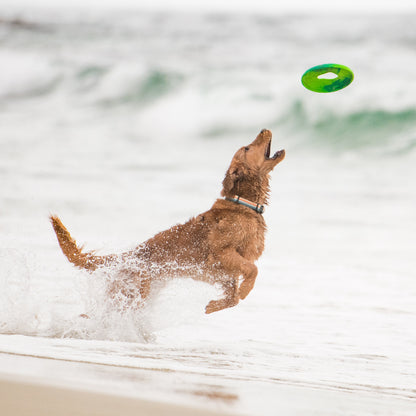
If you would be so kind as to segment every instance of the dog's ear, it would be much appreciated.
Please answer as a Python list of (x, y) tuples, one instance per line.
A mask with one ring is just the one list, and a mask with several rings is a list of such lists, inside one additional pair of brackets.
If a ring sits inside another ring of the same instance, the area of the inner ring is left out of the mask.
[[(226, 173), (225, 177), (223, 181), (223, 189), (221, 193), (222, 196), (225, 196), (233, 192), (231, 192), (236, 186), (237, 182), (243, 179), (247, 172), (245, 166), (241, 163), (233, 163), (230, 167)], [(234, 193), (238, 192), (236, 189)]]
[(236, 172), (230, 172), (230, 168), (226, 173), (226, 174), (222, 183), (223, 184), (223, 188), (222, 193), (221, 191), (222, 196), (226, 196), (226, 194), (229, 194), (233, 188), (237, 178), (236, 177)]

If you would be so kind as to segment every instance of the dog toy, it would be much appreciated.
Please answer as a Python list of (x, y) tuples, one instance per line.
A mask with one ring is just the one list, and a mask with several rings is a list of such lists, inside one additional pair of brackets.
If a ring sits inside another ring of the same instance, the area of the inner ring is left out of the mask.
[(309, 69), (302, 75), (301, 81), (304, 87), (314, 92), (325, 93), (334, 92), (342, 89), (348, 86), (353, 81), (354, 75), (350, 68), (337, 64), (322, 64)]

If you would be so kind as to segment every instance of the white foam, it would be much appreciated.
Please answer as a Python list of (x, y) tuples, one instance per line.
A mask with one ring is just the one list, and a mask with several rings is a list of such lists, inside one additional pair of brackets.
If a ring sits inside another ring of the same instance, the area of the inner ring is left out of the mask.
[[(123, 278), (116, 269), (91, 274), (73, 269), (69, 275), (70, 281), (62, 281), (62, 277), (50, 276), (49, 281), (41, 282), (39, 276), (33, 278), (24, 254), (14, 249), (1, 249), (0, 254), (0, 313), (0, 333), (18, 334), (56, 337), (137, 342), (148, 342), (155, 339), (156, 334), (168, 330), (176, 331), (179, 327), (195, 323), (196, 316), (203, 317), (205, 305), (221, 293), (210, 285), (186, 279), (177, 278), (154, 284), (151, 294), (145, 301), (140, 301), (140, 295), (137, 290), (136, 302), (132, 305), (121, 293), (108, 293), (109, 285), (115, 280)], [(36, 263), (32, 261), (31, 268), (37, 269)], [(135, 304), (141, 304), (138, 309)]]
[(5, 48), (0, 53), (0, 67), (2, 68), (0, 80), (0, 98), (26, 97), (32, 94), (36, 95), (48, 89), (57, 79), (57, 71), (53, 69), (47, 60), (43, 57), (33, 53), (24, 53), (12, 51)]

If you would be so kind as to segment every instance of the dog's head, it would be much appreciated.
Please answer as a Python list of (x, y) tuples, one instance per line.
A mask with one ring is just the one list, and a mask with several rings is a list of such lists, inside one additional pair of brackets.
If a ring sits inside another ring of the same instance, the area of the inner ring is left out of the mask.
[(271, 149), (272, 134), (270, 130), (263, 129), (252, 143), (239, 149), (234, 156), (224, 179), (222, 194), (224, 196), (231, 196), (238, 195), (242, 197), (256, 199), (256, 202), (265, 202), (267, 197), (268, 189), (269, 174), (274, 168), (279, 163), (285, 158), (285, 150), (278, 151), (270, 157)]

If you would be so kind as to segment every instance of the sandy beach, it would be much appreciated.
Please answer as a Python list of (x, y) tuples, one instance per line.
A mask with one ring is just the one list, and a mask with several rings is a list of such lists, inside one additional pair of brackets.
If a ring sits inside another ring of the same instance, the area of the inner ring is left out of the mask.
[(56, 416), (87, 416), (138, 415), (144, 416), (175, 415), (185, 416), (190, 415), (244, 415), (248, 416), (271, 415), (276, 411), (287, 416), (306, 416), (315, 415), (326, 416), (360, 414), (407, 416), (414, 414), (414, 397), (404, 397), (404, 392), (392, 391), (388, 394), (376, 393), (363, 386), (361, 391), (353, 390), (318, 388), (281, 382), (271, 383), (263, 380), (223, 379), (213, 376), (196, 377), (189, 372), (126, 368), (75, 362), (64, 359), (46, 359), (39, 356), (8, 354), (1, 353), (0, 358), (0, 414), (6, 416), (40, 416), (52, 414)]
[(0, 413), (5, 416), (38, 416), (50, 414), (57, 416), (91, 416), (96, 415), (105, 416), (122, 415), (126, 416), (133, 415), (150, 415), (154, 416), (165, 415), (178, 415), (182, 416), (193, 415), (209, 416), (227, 414), (220, 412), (216, 412), (168, 403), (151, 401), (111, 394), (107, 394), (85, 390), (61, 387), (45, 384), (31, 380), (25, 380), (13, 377), (9, 378), (0, 376)]

